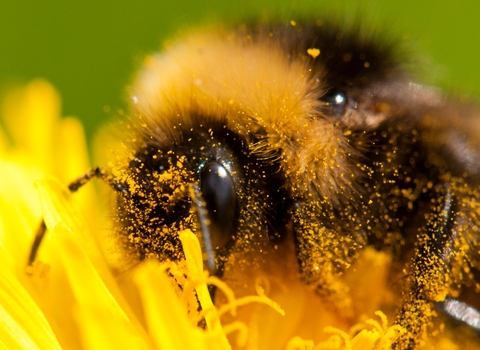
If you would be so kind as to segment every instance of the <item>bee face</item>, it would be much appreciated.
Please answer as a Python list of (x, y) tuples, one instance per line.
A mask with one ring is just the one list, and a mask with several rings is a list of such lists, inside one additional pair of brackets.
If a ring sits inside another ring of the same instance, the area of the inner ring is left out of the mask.
[(462, 286), (479, 286), (473, 271), (479, 268), (478, 249), (480, 244), (478, 231), (480, 148), (475, 136), (479, 127), (477, 109), (449, 99), (435, 89), (414, 84), (393, 43), (387, 43), (354, 30), (346, 31), (325, 21), (309, 25), (255, 25), (195, 33), (187, 36), (159, 55), (150, 57), (132, 89), (135, 141), (129, 163), (122, 165), (114, 175), (128, 190), (121, 198), (118, 219), (127, 245), (140, 260), (150, 256), (177, 261), (183, 257), (178, 232), (188, 227), (201, 236), (207, 268), (221, 277), (227, 264), (240, 268), (266, 260), (279, 243), (293, 240), (300, 278), (322, 298), (347, 315), (351, 302), (348, 289), (339, 281), (342, 274), (367, 245), (392, 254), (397, 262), (395, 279), (401, 278), (397, 271), (409, 270), (396, 322), (409, 331), (397, 344), (398, 348), (414, 348), (422, 342), (436, 302), (455, 295)]
[[(118, 216), (122, 227), (127, 229), (129, 241), (134, 238), (133, 249), (141, 259), (152, 255), (161, 259), (177, 260), (184, 257), (178, 238), (178, 231), (187, 228), (202, 232), (202, 225), (208, 225), (209, 242), (216, 252), (214, 264), (209, 266), (210, 270), (220, 274), (233, 244), (242, 244), (242, 249), (246, 251), (261, 243), (260, 241), (251, 241), (250, 236), (268, 224), (261, 212), (273, 213), (272, 202), (280, 202), (278, 185), (280, 176), (277, 163), (261, 163), (250, 155), (244, 141), (234, 132), (225, 127), (225, 121), (209, 120), (208, 116), (197, 115), (198, 120), (189, 128), (178, 128), (179, 134), (175, 142), (165, 148), (161, 148), (156, 140), (150, 140), (138, 147), (127, 168), (119, 173), (129, 178), (131, 195), (122, 197), (121, 209)], [(276, 185), (267, 182), (266, 174), (273, 174), (270, 178)], [(262, 201), (262, 198), (273, 198), (269, 201)], [(238, 237), (238, 232), (242, 232), (242, 237)]]

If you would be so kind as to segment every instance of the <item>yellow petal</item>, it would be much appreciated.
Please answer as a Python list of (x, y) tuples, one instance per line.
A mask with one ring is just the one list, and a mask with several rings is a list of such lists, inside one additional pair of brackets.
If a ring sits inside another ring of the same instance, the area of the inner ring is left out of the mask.
[(34, 160), (48, 169), (52, 169), (53, 162), (52, 151), (52, 141), (54, 138), (54, 130), (53, 125), (60, 115), (60, 99), (54, 88), (49, 84), (41, 80), (35, 80), (22, 90), (12, 92), (5, 100), (2, 110), (3, 119), (11, 137), (15, 144), (17, 150), (22, 150), (31, 155)]
[(136, 349), (149, 349), (148, 342), (141, 331), (134, 325), (105, 285), (93, 265), (69, 230), (64, 225), (57, 225), (54, 231), (61, 257), (77, 304), (76, 315), (84, 341), (85, 348), (92, 349), (113, 349), (117, 348)]
[(136, 272), (134, 279), (139, 289), (141, 295), (150, 335), (158, 348), (166, 350), (189, 349), (207, 349), (205, 342), (205, 337), (200, 329), (190, 324), (187, 315), (187, 308), (181, 303), (164, 271), (159, 268), (158, 264), (152, 262), (143, 266), (140, 270)]
[[(63, 160), (55, 165), (55, 175), (62, 183), (67, 184), (83, 175), (91, 168), (87, 150), (86, 140), (82, 124), (76, 118), (63, 118), (56, 123), (56, 142), (63, 146), (55, 148), (55, 159)], [(98, 226), (102, 217), (99, 213), (97, 202), (95, 199), (95, 180), (83, 187), (73, 197), (74, 202), (78, 207), (86, 221), (91, 229)]]
[[(86, 348), (95, 349), (117, 348), (123, 346), (127, 348), (144, 349), (150, 348), (144, 333), (138, 325), (137, 321), (132, 319), (127, 313), (125, 304), (120, 305), (101, 277), (113, 280), (106, 269), (94, 265), (80, 242), (84, 241), (87, 236), (79, 234), (86, 228), (80, 216), (71, 205), (68, 200), (69, 195), (65, 188), (53, 179), (47, 179), (39, 183), (39, 190), (45, 214), (45, 221), (49, 230), (47, 237), (54, 245), (59, 258), (57, 266), (61, 266), (65, 271), (76, 305), (75, 310), (80, 332)], [(73, 311), (66, 309), (67, 313)]]
[(36, 228), (40, 224), (41, 210), (40, 205), (36, 191), (33, 185), (34, 179), (42, 173), (39, 169), (29, 164), (24, 165), (20, 162), (21, 158), (17, 157), (12, 157), (12, 159), (4, 159), (0, 158), (0, 168), (2, 173), (0, 184), (0, 206), (1, 210), (0, 221), (0, 244), (3, 245), (13, 259), (6, 265), (2, 265), (3, 269), (8, 267), (19, 276), (23, 275), (34, 233)]
[(9, 349), (61, 349), (61, 348), (50, 326), (42, 312), (36, 303), (14, 275), (4, 268), (4, 263), (9, 253), (2, 248), (0, 252), (0, 285), (0, 339), (4, 346)]

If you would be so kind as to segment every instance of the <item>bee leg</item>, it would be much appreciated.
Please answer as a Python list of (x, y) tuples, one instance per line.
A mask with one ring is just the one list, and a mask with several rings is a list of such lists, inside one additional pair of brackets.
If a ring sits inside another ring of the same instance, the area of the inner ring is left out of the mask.
[(326, 305), (331, 305), (346, 318), (352, 317), (352, 302), (348, 292), (348, 287), (339, 280), (339, 276), (348, 265), (343, 240), (337, 233), (323, 226), (318, 219), (318, 207), (314, 204), (305, 204), (295, 203), (293, 210), (293, 223), (297, 258), (300, 266), (301, 277), (306, 284), (312, 287), (321, 298), (326, 301)]
[(432, 200), (433, 207), (431, 213), (427, 215), (427, 223), (425, 229), (418, 234), (418, 243), (412, 263), (411, 269), (412, 273), (409, 277), (409, 284), (405, 293), (401, 310), (397, 316), (396, 323), (408, 331), (395, 345), (394, 349), (414, 349), (421, 348), (426, 337), (428, 328), (435, 313), (434, 303), (444, 301), (449, 291), (451, 264), (455, 256), (455, 233), (457, 229), (457, 206), (456, 199), (448, 184), (435, 190)]
[[(76, 179), (69, 184), (68, 188), (71, 192), (75, 192), (81, 187), (87, 183), (93, 178), (99, 178), (103, 180), (109, 184), (116, 192), (120, 192), (124, 195), (128, 195), (128, 190), (121, 184), (114, 181), (109, 174), (99, 167), (95, 167), (90, 170), (85, 174)], [(34, 242), (33, 242), (28, 259), (28, 265), (32, 265), (36, 258), (37, 253), (41, 243), (45, 235), (47, 229), (43, 218), (35, 234)]]
[(476, 332), (477, 336), (480, 336), (480, 311), (465, 303), (459, 300), (451, 298), (447, 298), (444, 302), (439, 303), (435, 306), (442, 312), (448, 315), (455, 320), (457, 324), (462, 324), (467, 325)]

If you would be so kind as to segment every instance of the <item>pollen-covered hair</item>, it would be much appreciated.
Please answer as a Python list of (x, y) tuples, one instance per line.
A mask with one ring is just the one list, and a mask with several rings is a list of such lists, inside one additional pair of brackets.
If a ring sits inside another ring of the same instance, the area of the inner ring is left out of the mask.
[(146, 63), (131, 91), (134, 102), (134, 111), (143, 123), (138, 129), (144, 138), (158, 143), (160, 148), (179, 139), (183, 129), (203, 124), (198, 116), (223, 124), (245, 141), (250, 152), (260, 159), (279, 161), (281, 170), (285, 175), (285, 187), (291, 196), (301, 198), (318, 198), (342, 202), (342, 195), (348, 201), (355, 184), (355, 174), (359, 169), (346, 159), (355, 156), (354, 152), (321, 97), (338, 90), (360, 91), (380, 85), (387, 79), (402, 79), (404, 72), (391, 48), (393, 44), (374, 42), (355, 27), (346, 32), (342, 27), (319, 21), (310, 25), (283, 24), (279, 25), (244, 25), (234, 28), (197, 31), (184, 37), (170, 45), (164, 52), (147, 58)]

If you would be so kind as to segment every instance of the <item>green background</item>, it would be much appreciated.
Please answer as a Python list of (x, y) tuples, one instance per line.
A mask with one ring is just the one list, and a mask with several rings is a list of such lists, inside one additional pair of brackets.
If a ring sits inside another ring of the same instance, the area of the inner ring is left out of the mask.
[(351, 16), (361, 14), (374, 23), (379, 23), (390, 32), (403, 36), (408, 35), (417, 51), (429, 58), (436, 64), (427, 64), (428, 75), (435, 77), (438, 84), (454, 91), (480, 97), (480, 0), (460, 1), (382, 0), (306, 1), (283, 0), (203, 1), (182, 0), (170, 1), (137, 0), (133, 1), (93, 0), (70, 1), (66, 0), (0, 0), (0, 88), (4, 91), (14, 84), (25, 83), (34, 78), (41, 77), (47, 79), (60, 91), (63, 101), (63, 115), (74, 115), (83, 119), (89, 135), (104, 121), (117, 114), (119, 109), (125, 108), (125, 87), (130, 81), (133, 73), (145, 55), (158, 49), (169, 36), (184, 28), (211, 21), (229, 21), (246, 17), (253, 14), (278, 15), (294, 19), (303, 13), (319, 15), (325, 12), (344, 12)]

